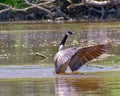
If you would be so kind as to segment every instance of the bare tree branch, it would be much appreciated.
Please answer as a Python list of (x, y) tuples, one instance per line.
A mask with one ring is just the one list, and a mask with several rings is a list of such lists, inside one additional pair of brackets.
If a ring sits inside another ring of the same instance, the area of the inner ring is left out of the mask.
[(5, 9), (0, 11), (0, 13), (2, 13), (10, 10), (12, 8), (7, 8)]
[[(5, 12), (10, 10), (17, 11), (26, 11), (33, 8), (38, 8), (39, 9), (50, 16), (51, 19), (53, 19), (53, 15), (49, 10), (42, 7), (39, 7), (43, 5), (49, 4), (55, 1), (56, 0), (49, 1), (44, 3), (34, 4), (28, 1), (29, 0), (24, 0), (27, 5), (28, 5), (30, 6), (22, 9), (15, 8), (6, 4), (0, 3), (0, 6), (6, 7), (6, 8), (1, 10), (0, 13)], [(35, 0), (37, 1), (39, 0)]]
[(79, 7), (85, 5), (84, 3), (79, 3), (77, 4), (72, 4), (67, 7), (68, 9), (72, 9), (76, 7)]
[(10, 6), (6, 4), (0, 3), (0, 6), (9, 7), (10, 7)]
[(24, 0), (26, 3), (27, 4), (35, 7), (38, 8), (49, 15), (50, 15), (51, 19), (53, 19), (53, 14), (48, 10), (44, 8), (39, 6), (39, 5), (31, 3), (27, 0)]
[[(81, 0), (81, 2), (76, 4), (73, 3), (72, 0), (66, 0), (68, 3), (67, 7), (66, 4), (61, 5), (57, 6), (52, 5), (52, 4), (57, 2), (57, 0), (45, 0), (45, 2), (41, 3), (41, 0), (34, 0), (34, 4), (31, 0), (24, 0), (24, 3), (28, 5), (26, 8), (21, 8), (23, 9), (16, 8), (7, 4), (0, 3), (0, 8), (1, 6), (0, 13), (1, 14), (8, 11), (13, 11), (17, 12), (21, 11), (22, 12), (26, 12), (30, 10), (37, 9), (44, 13), (45, 14), (43, 14), (39, 16), (39, 14), (39, 12), (36, 16), (36, 12), (34, 10), (35, 14), (31, 15), (31, 13), (30, 13), (30, 19), (31, 18), (43, 18), (41, 17), (40, 16), (44, 15), (43, 17), (49, 16), (52, 20), (56, 18), (56, 20), (60, 19), (57, 17), (61, 17), (65, 20), (70, 20), (70, 16), (72, 18), (76, 18), (76, 16), (81, 19), (81, 17), (86, 18), (84, 19), (95, 18), (97, 21), (97, 18), (101, 19), (101, 20), (105, 18), (107, 17), (105, 16), (109, 16), (111, 18), (113, 16), (117, 16), (114, 18), (120, 18), (119, 15), (120, 17), (120, 9), (119, 4), (120, 6), (120, 0), (108, 0), (104, 1), (88, 0)], [(29, 18), (29, 17), (29, 16), (28, 17), (26, 16), (27, 14), (28, 16), (29, 14), (29, 13), (21, 13), (26, 17), (24, 18)], [(10, 13), (6, 13), (4, 14), (8, 14)], [(94, 14), (94, 13), (95, 11), (95, 15), (92, 14)], [(39, 17), (36, 17), (37, 15)], [(64, 9), (66, 10), (61, 10)], [(8, 17), (9, 19), (9, 14)], [(93, 18), (92, 16), (93, 15)]]
[(26, 4), (31, 5), (33, 4), (27, 0), (24, 0)]
[(36, 0), (35, 3), (36, 4), (40, 1), (38, 0)]
[(82, 5), (94, 6), (98, 7), (105, 6), (111, 3), (111, 1), (109, 0), (103, 1), (89, 0), (82, 0), (82, 2), (77, 4), (72, 4), (68, 6), (68, 10), (69, 9), (77, 7), (84, 6)]
[(99, 7), (107, 5), (111, 3), (110, 0), (102, 1), (91, 0), (87, 0), (85, 1), (87, 5), (90, 5)]

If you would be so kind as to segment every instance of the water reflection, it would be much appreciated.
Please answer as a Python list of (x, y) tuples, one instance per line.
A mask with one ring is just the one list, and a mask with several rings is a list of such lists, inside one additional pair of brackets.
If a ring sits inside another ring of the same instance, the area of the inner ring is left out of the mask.
[(96, 76), (84, 76), (78, 75), (80, 76), (75, 76), (77, 77), (73, 76), (67, 77), (59, 76), (55, 78), (56, 82), (55, 83), (56, 96), (85, 96), (83, 95), (87, 96), (91, 96), (92, 93), (92, 96), (102, 96), (107, 94), (107, 92), (104, 79)]
[(14, 79), (2, 81), (0, 81), (0, 96), (54, 96), (54, 92), (53, 79), (49, 79), (49, 78), (47, 79), (40, 79), (32, 80), (34, 79), (24, 80), (25, 79), (21, 80), (23, 79), (20, 80), (18, 79), (19, 80), (15, 79), (17, 80)]
[[(57, 75), (53, 78), (28, 78), (22, 78), (0, 79), (0, 96), (119, 96), (120, 92), (119, 93), (120, 85), (120, 77), (119, 72), (113, 72), (113, 74), (109, 73), (106, 73), (102, 72), (104, 73), (88, 74), (73, 74), (61, 75)], [(102, 75), (103, 74), (105, 75)], [(113, 75), (114, 74), (116, 75)]]

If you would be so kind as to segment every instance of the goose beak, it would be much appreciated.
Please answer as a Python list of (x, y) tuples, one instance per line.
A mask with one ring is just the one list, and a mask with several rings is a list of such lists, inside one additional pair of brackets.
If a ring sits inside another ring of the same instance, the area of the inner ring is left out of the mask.
[(70, 31), (65, 32), (68, 34), (66, 35), (71, 35), (75, 33), (76, 32)]

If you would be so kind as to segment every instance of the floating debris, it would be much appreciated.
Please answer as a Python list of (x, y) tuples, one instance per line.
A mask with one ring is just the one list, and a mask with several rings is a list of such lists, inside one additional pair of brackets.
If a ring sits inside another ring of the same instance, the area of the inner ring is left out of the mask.
[(46, 58), (46, 56), (37, 52), (36, 54), (35, 52), (35, 56), (39, 56), (41, 60), (47, 59)]

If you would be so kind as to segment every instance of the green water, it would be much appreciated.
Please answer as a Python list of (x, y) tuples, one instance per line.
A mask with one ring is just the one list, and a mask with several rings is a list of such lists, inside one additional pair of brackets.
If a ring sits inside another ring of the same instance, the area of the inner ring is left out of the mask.
[(92, 96), (120, 96), (120, 91), (119, 93), (120, 85), (120, 77), (119, 72), (109, 72), (105, 73), (103, 72), (101, 73), (92, 73), (86, 74), (84, 73), (80, 74), (59, 75), (49, 78), (24, 78), (4, 79), (0, 79), (0, 95), (3, 96)]
[[(120, 96), (120, 91), (119, 93), (120, 85), (120, 74), (119, 76), (120, 66), (120, 38), (120, 22), (108, 22), (104, 23), (99, 23), (44, 23), (34, 23), (30, 24), (25, 23), (17, 24), (0, 24), (0, 96)], [(74, 74), (70, 73), (70, 70), (67, 71), (69, 74), (58, 75), (54, 74), (54, 70), (53, 59), (54, 55), (57, 51), (60, 42), (66, 30), (71, 30), (77, 33), (69, 37), (65, 47), (78, 46), (82, 47), (86, 46), (98, 44), (108, 42), (113, 42), (112, 48), (105, 54), (95, 60), (88, 63), (91, 66), (84, 66), (77, 71), (81, 72), (78, 74)], [(38, 56), (34, 55), (37, 53), (44, 54), (47, 58), (43, 60)]]

